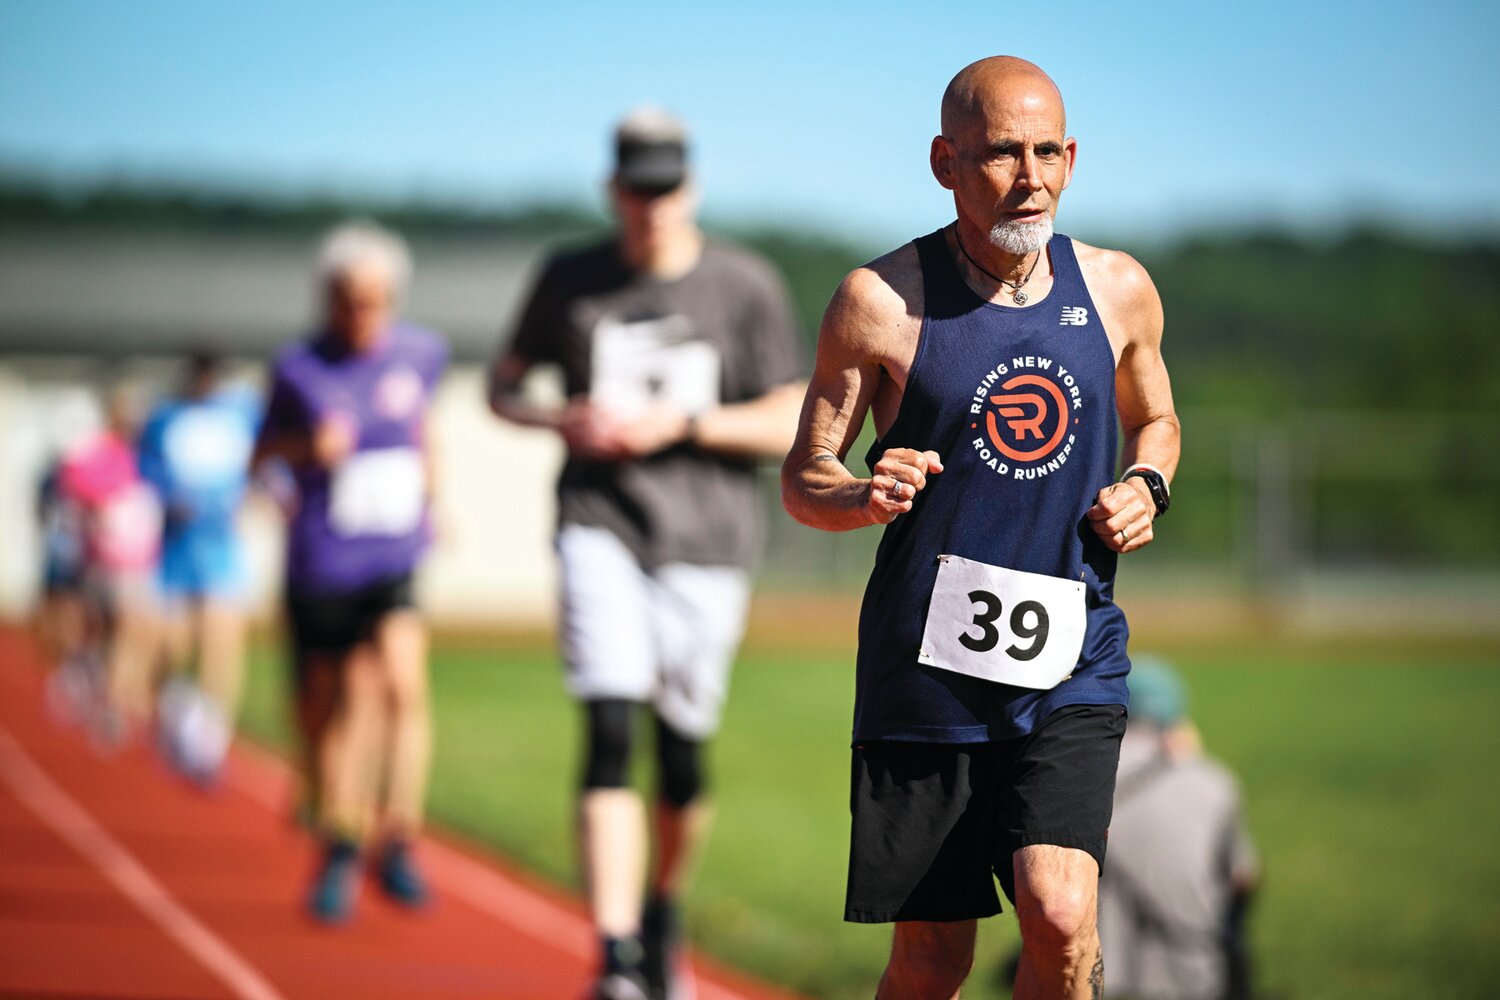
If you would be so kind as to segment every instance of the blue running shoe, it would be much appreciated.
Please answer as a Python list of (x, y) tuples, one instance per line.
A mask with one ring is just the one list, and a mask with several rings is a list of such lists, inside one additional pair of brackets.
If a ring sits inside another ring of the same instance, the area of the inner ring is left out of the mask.
[(308, 909), (313, 918), (324, 924), (334, 925), (346, 922), (351, 916), (358, 883), (358, 850), (355, 842), (344, 840), (334, 840), (327, 843), (322, 866), (314, 881), (308, 900)]
[(428, 903), (430, 895), (426, 882), (416, 867), (408, 841), (395, 839), (387, 843), (381, 853), (377, 872), (379, 883), (385, 894), (398, 903), (411, 908), (420, 908)]

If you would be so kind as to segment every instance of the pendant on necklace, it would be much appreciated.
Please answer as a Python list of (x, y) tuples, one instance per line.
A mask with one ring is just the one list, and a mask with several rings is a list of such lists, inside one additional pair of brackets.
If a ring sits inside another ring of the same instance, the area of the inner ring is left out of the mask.
[(1024, 305), (1028, 299), (1027, 295), (1024, 291), (1016, 290), (1013, 295), (1013, 300), (1016, 305)]

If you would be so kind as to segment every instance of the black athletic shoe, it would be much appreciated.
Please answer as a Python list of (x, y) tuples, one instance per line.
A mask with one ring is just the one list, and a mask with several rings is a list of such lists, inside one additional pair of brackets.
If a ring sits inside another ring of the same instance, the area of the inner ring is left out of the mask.
[(597, 980), (590, 995), (590, 1000), (650, 1000), (651, 994), (643, 977), (634, 972), (625, 971), (603, 975)]
[(642, 969), (642, 945), (636, 938), (609, 938), (601, 941), (603, 956), (603, 971), (589, 994), (589, 1000), (650, 1000), (650, 991)]
[(644, 953), (642, 968), (649, 990), (649, 1000), (693, 1000), (695, 993), (691, 974), (686, 965), (682, 951), (682, 935), (680, 918), (676, 904), (667, 899), (657, 898), (649, 901), (643, 911), (641, 941)]

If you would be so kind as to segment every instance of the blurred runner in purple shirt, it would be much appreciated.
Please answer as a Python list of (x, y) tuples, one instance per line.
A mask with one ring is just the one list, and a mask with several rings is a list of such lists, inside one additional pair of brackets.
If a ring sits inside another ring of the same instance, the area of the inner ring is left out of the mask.
[[(410, 847), (421, 821), (431, 741), (426, 689), (426, 632), (412, 598), (412, 574), (428, 543), (432, 472), (426, 413), (449, 351), (438, 335), (397, 321), (393, 314), (410, 273), (409, 254), (399, 237), (367, 222), (338, 228), (326, 238), (318, 264), (325, 312), (319, 332), (281, 351), (274, 362), (268, 411), (257, 447), (257, 459), (280, 458), (290, 470), (298, 490), (287, 533), (287, 609), (295, 652), (299, 725), (305, 742), (309, 805), (325, 842), (324, 860), (308, 902), (312, 914), (327, 923), (346, 920), (354, 906), (361, 843), (375, 839), (373, 858), (382, 887), (394, 898), (413, 907), (426, 901), (427, 891), (411, 860)], [(383, 797), (376, 803), (375, 774), (387, 774)], [(373, 813), (378, 829), (366, 829)]]
[(447, 344), (431, 332), (397, 322), (360, 350), (328, 334), (284, 348), (275, 361), (273, 389), (266, 420), (268, 435), (320, 435), (337, 441), (342, 460), (330, 466), (318, 461), (292, 464), (300, 501), (289, 526), (286, 586), (298, 598), (345, 593), (412, 573), (429, 541), (425, 496), (423, 440), (427, 403), (447, 360)]

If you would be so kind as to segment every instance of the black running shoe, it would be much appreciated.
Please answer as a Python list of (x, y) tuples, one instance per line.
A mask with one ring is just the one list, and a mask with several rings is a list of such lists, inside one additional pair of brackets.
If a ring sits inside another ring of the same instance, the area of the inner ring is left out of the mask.
[(618, 938), (601, 938), (602, 972), (590, 994), (590, 1000), (649, 1000), (649, 989), (641, 968), (643, 953), (641, 942), (633, 936)]
[(642, 968), (649, 990), (649, 1000), (693, 1000), (695, 993), (691, 973), (684, 962), (680, 916), (676, 905), (668, 899), (657, 898), (649, 901), (643, 911), (641, 939), (644, 953)]
[(651, 994), (645, 980), (639, 973), (627, 970), (603, 975), (596, 982), (589, 996), (589, 1000), (650, 1000)]

